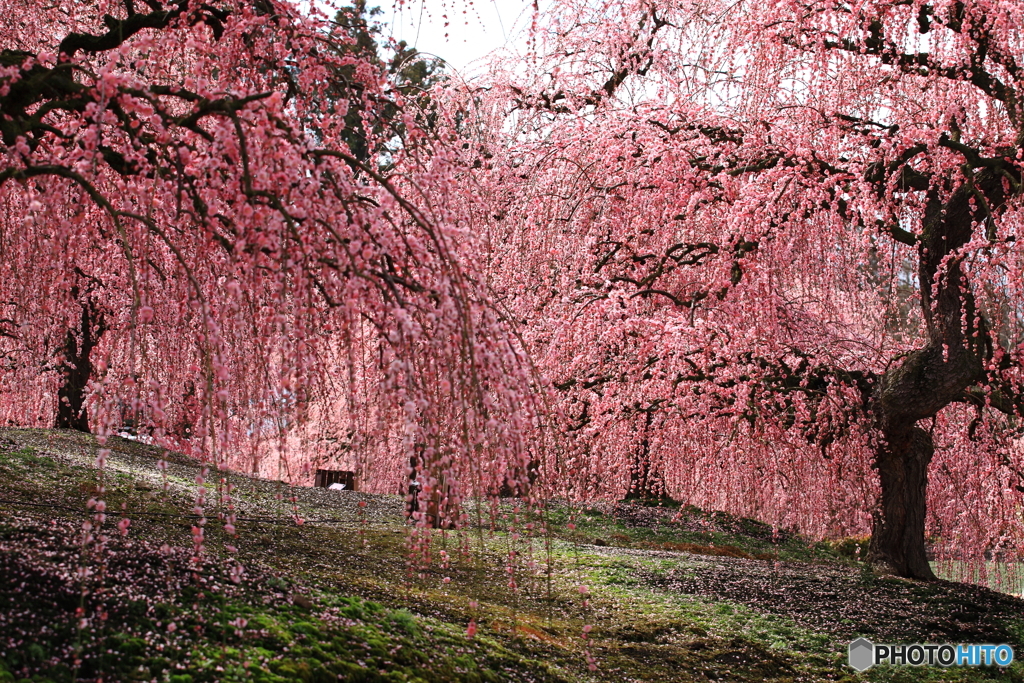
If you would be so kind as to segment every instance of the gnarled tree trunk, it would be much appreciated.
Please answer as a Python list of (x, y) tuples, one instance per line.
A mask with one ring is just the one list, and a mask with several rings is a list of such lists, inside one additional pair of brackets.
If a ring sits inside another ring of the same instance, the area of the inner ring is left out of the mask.
[[(68, 330), (63, 351), (63, 382), (58, 391), (58, 401), (56, 423), (57, 428), (67, 428), (90, 433), (88, 414), (85, 405), (86, 389), (93, 372), (91, 354), (106, 330), (102, 315), (97, 309), (94, 302), (90, 298), (80, 303), (81, 309), (80, 330)], [(77, 291), (73, 290), (72, 294), (77, 296)]]
[(921, 427), (922, 421), (934, 419), (940, 410), (963, 397), (970, 387), (986, 381), (985, 362), (991, 355), (991, 343), (987, 324), (976, 306), (969, 279), (963, 270), (958, 250), (968, 243), (984, 217), (976, 198), (982, 193), (991, 207), (1002, 207), (1005, 201), (1003, 177), (983, 171), (974, 177), (973, 187), (963, 184), (943, 202), (938, 191), (930, 189), (922, 230), (915, 243), (918, 251), (922, 314), (927, 330), (926, 346), (905, 356), (885, 373), (871, 401), (879, 439), (875, 459), (881, 487), (881, 501), (875, 512), (868, 561), (883, 569), (904, 577), (930, 580), (935, 578), (927, 560), (925, 544), (927, 469), (935, 449), (930, 434)]

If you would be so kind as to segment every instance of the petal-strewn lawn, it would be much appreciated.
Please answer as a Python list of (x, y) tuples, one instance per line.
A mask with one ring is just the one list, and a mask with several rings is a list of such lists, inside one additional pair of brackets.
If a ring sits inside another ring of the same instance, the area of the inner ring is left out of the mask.
[[(603, 504), (581, 510), (554, 504), (543, 516), (518, 510), (512, 502), (480, 511), (484, 526), (460, 533), (436, 531), (414, 535), (403, 519), (400, 497), (296, 487), (224, 473), (209, 475), (202, 561), (193, 561), (197, 463), (173, 456), (164, 476), (150, 447), (116, 438), (103, 477), (108, 489), (105, 523), (86, 532), (107, 537), (105, 548), (82, 541), (88, 503), (99, 483), (92, 437), (70, 432), (9, 430), (0, 432), (0, 680), (209, 681), (819, 681), (823, 680), (938, 681), (1024, 680), (1020, 663), (1006, 669), (879, 667), (857, 676), (845, 664), (846, 644), (861, 635), (879, 642), (1009, 642), (1024, 656), (1024, 601), (985, 589), (950, 583), (923, 584), (874, 576), (841, 552), (843, 545), (811, 544), (756, 522), (688, 509)], [(221, 476), (236, 487), (238, 535), (230, 538), (218, 520), (214, 489)], [(304, 524), (292, 522), (292, 496)], [(128, 517), (127, 536), (117, 525)]]

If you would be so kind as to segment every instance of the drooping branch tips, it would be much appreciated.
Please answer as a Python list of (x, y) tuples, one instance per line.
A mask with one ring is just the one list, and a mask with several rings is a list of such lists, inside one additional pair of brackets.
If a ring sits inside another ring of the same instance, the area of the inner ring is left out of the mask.
[[(390, 490), (414, 469), (431, 496), (540, 492), (578, 497), (621, 496), (635, 486), (822, 534), (875, 531), (872, 559), (905, 575), (928, 578), (925, 529), (957, 529), (955, 553), (990, 542), (962, 526), (946, 485), (963, 479), (965, 501), (995, 496), (987, 522), (1020, 536), (1014, 473), (1024, 471), (1018, 441), (1024, 333), (1021, 231), (1022, 129), (1016, 19), (1005, 4), (870, 2), (851, 7), (819, 2), (663, 3), (644, 0), (560, 3), (537, 22), (532, 60), (495, 56), (486, 75), (468, 84), (421, 69), (374, 57), (378, 36), (359, 13), (327, 20), (283, 3), (150, 1), (107, 17), (19, 10), (2, 22), (0, 201), (7, 207), (0, 237), (0, 354), (5, 359), (12, 420), (37, 423), (36, 405), (54, 406), (62, 351), (84, 349), (83, 303), (104, 313), (87, 414), (107, 431), (128, 417), (158, 437), (220, 454), (246, 443), (256, 469), (273, 460), (297, 478), (314, 458), (352, 458), (363, 479)], [(82, 277), (98, 282), (87, 302), (70, 292)], [(957, 463), (990, 463), (980, 474)]]
[[(492, 314), (471, 266), (457, 251), (467, 245), (456, 218), (420, 195), (421, 188), (438, 186), (448, 162), (437, 152), (428, 99), (409, 90), (435, 83), (406, 46), (395, 72), (374, 50), (353, 51), (359, 35), (286, 2), (152, 2), (93, 17), (68, 3), (43, 16), (27, 5), (0, 20), (4, 37), (0, 97), (4, 146), (0, 167), (0, 201), (4, 202), (0, 296), (4, 303), (4, 421), (45, 425), (56, 416), (55, 399), (74, 424), (103, 435), (127, 427), (158, 441), (249, 471), (301, 481), (312, 462), (344, 458), (352, 468), (377, 467), (364, 478), (382, 489), (393, 489), (411, 452), (421, 454), (429, 477), (445, 479), (451, 498), (486, 494), (510, 483), (525, 492), (532, 447), (510, 430), (532, 424), (530, 375), (504, 324)], [(487, 444), (503, 466), (483, 470), (472, 454)], [(334, 432), (348, 434), (343, 452), (321, 437)], [(91, 283), (88, 301), (71, 291), (83, 278)], [(103, 328), (82, 322), (94, 306)]]
[[(837, 522), (815, 505), (841, 496), (862, 513), (842, 529), (863, 533), (875, 497), (873, 560), (907, 576), (931, 577), (924, 550), (925, 525), (956, 526), (953, 501), (924, 510), (924, 486), (933, 500), (946, 501), (954, 453), (992, 460), (992, 485), (1002, 501), (991, 525), (1022, 531), (1013, 515), (1015, 470), (1004, 463), (1022, 459), (1015, 440), (1024, 328), (1018, 309), (1021, 149), (1019, 48), (1008, 9), (995, 3), (914, 4), (878, 1), (852, 8), (825, 3), (739, 3), (682, 7), (658, 2), (565, 3), (540, 33), (537, 64), (503, 63), (472, 91), (477, 110), (491, 112), (489, 157), (467, 154), (468, 178), (489, 192), (479, 215), (492, 236), (492, 283), (532, 343), (531, 351), (552, 377), (577, 465), (592, 473), (581, 496), (629, 484), (610, 472), (637, 471), (636, 453), (663, 470), (668, 490), (688, 501), (835, 534)], [(635, 422), (636, 406), (655, 406), (654, 440), (645, 445)], [(928, 420), (951, 449), (940, 451), (917, 431)], [(965, 399), (981, 411), (987, 429), (979, 429)], [(973, 496), (985, 496), (980, 478), (972, 478)], [(910, 505), (913, 513), (899, 521), (898, 509)]]

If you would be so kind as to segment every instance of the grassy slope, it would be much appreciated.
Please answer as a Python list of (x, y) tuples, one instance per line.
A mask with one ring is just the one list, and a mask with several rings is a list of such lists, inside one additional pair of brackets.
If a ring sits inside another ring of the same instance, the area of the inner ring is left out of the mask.
[[(493, 526), (462, 534), (432, 532), (414, 549), (396, 497), (293, 488), (233, 475), (224, 475), (237, 489), (242, 518), (237, 538), (228, 538), (214, 520), (207, 524), (204, 562), (191, 561), (196, 465), (180, 457), (167, 469), (167, 491), (150, 448), (118, 439), (106, 471), (109, 540), (103, 553), (81, 551), (82, 510), (99, 483), (91, 438), (70, 432), (0, 430), (0, 680), (71, 680), (76, 669), (80, 680), (234, 681), (686, 681), (693, 680), (780, 681), (863, 680), (1024, 681), (1024, 670), (1018, 662), (1009, 670), (881, 668), (856, 676), (845, 665), (845, 643), (860, 634), (879, 642), (1011, 642), (1024, 657), (1024, 602), (985, 589), (944, 583), (925, 585), (874, 576), (830, 546), (809, 544), (755, 522), (692, 510), (627, 507), (569, 511), (556, 505), (545, 520), (500, 508)], [(115, 525), (123, 505), (132, 521), (128, 537), (119, 536)], [(277, 523), (288, 516), (293, 494), (301, 516), (317, 523)], [(239, 584), (232, 582), (229, 571), (239, 560), (246, 570)], [(480, 625), (475, 638), (465, 637), (471, 617)], [(596, 672), (587, 666), (587, 651), (598, 661)], [(546, 522), (553, 533), (536, 534)]]

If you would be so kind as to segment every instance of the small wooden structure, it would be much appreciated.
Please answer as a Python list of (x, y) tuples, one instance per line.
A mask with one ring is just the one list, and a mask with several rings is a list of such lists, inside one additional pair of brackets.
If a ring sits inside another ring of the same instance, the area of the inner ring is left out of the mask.
[(317, 469), (314, 481), (314, 486), (319, 487), (326, 488), (336, 483), (344, 485), (344, 490), (356, 490), (356, 480), (355, 473), (351, 471), (337, 470)]

